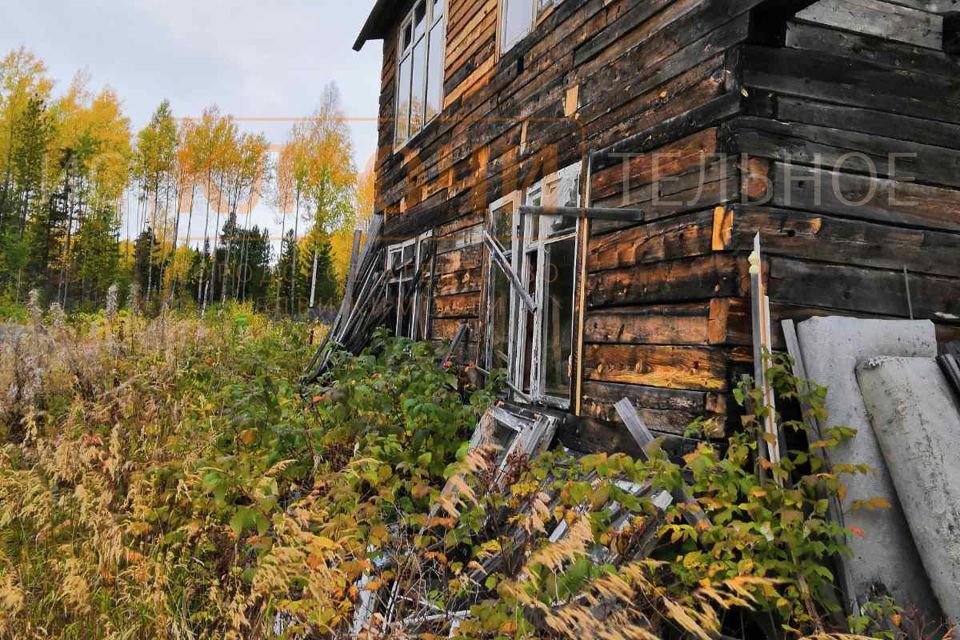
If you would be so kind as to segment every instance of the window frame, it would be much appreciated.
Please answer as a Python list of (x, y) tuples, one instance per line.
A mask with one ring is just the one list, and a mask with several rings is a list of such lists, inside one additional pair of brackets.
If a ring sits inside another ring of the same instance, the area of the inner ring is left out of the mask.
[[(400, 22), (397, 40), (397, 56), (394, 79), (395, 90), (394, 107), (395, 122), (394, 127), (394, 150), (402, 149), (421, 133), (443, 110), (446, 57), (448, 0), (416, 0)], [(430, 43), (434, 29), (441, 29), (440, 46), (442, 50), (439, 73), (439, 89), (437, 111), (428, 117), (427, 110), (428, 95), (431, 86), (430, 61), (431, 56)], [(414, 56), (417, 46), (422, 41), (425, 45), (423, 80), (419, 91), (423, 100), (422, 122), (415, 132), (413, 115), (415, 63)], [(400, 114), (400, 104), (402, 93), (400, 85), (403, 64), (410, 60), (409, 89), (407, 112), (404, 116)], [(424, 32), (418, 36), (415, 30), (415, 15), (421, 4), (425, 7)], [(410, 44), (404, 48), (404, 40), (408, 26), (410, 30)], [(401, 136), (401, 121), (405, 124), (406, 136)], [(435, 14), (436, 6), (440, 8), (439, 16)]]
[[(511, 284), (507, 334), (508, 357), (507, 378), (515, 395), (525, 396), (532, 402), (561, 409), (570, 409), (576, 375), (571, 369), (566, 397), (551, 395), (546, 388), (546, 364), (545, 351), (547, 326), (545, 318), (550, 286), (546, 269), (550, 249), (563, 242), (574, 241), (574, 256), (578, 255), (583, 241), (578, 224), (555, 231), (547, 221), (563, 220), (553, 216), (521, 215), (520, 206), (540, 206), (545, 199), (547, 207), (554, 204), (565, 179), (576, 175), (576, 207), (582, 202), (582, 163), (575, 163), (542, 179), (527, 189), (516, 191), (492, 203), (487, 210), (486, 231), (492, 237), (494, 233), (494, 213), (513, 203), (510, 248), (499, 246), (509, 258), (515, 277), (507, 280), (529, 283), (528, 296), (532, 296), (535, 308), (529, 311), (515, 285)], [(487, 366), (492, 367), (495, 363), (493, 350), (497, 328), (494, 317), (493, 280), (500, 267), (492, 257), (488, 247), (485, 348), (484, 358)], [(576, 350), (576, 294), (580, 275), (575, 262), (570, 267), (573, 283), (570, 310), (570, 367)], [(526, 361), (528, 352), (530, 360), (529, 370)]]
[[(397, 313), (393, 328), (394, 336), (420, 340), (427, 339), (429, 332), (429, 317), (432, 301), (433, 257), (429, 255), (429, 263), (422, 272), (418, 274), (419, 267), (424, 264), (425, 252), (429, 250), (429, 242), (433, 240), (433, 231), (431, 230), (402, 242), (395, 243), (386, 247), (385, 262), (387, 295), (391, 295), (390, 290), (391, 285), (399, 285), (395, 302)], [(409, 329), (402, 332), (404, 315), (403, 303), (406, 291), (410, 291), (409, 286), (413, 289), (411, 305), (409, 312)], [(413, 272), (407, 277), (403, 272), (403, 268), (406, 263), (402, 262), (404, 249), (413, 246)], [(423, 329), (423, 335), (419, 335), (419, 319), (422, 313), (426, 314)], [(401, 262), (397, 265), (392, 262), (395, 254), (399, 254)], [(424, 301), (423, 296), (425, 286), (427, 295)], [(399, 266), (400, 272), (396, 273)]]
[[(545, 19), (562, 0), (498, 0), (497, 35), (497, 58), (504, 56), (518, 44)], [(525, 1), (530, 3), (532, 20), (525, 27), (523, 34), (507, 47), (504, 38), (507, 12), (505, 10), (506, 3), (512, 1)]]

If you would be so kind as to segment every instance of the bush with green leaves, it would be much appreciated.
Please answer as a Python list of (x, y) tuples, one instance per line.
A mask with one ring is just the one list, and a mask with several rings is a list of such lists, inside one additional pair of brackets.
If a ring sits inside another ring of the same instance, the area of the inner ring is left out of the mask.
[[(150, 321), (125, 313), (43, 324), (37, 318), (17, 348), (6, 346), (0, 356), (2, 443), (0, 447), (0, 638), (336, 638), (349, 636), (356, 620), (367, 637), (455, 635), (472, 638), (641, 638), (695, 636), (709, 639), (739, 626), (788, 638), (841, 630), (829, 616), (830, 557), (843, 552), (846, 533), (826, 517), (827, 498), (842, 491), (839, 474), (862, 469), (826, 469), (804, 450), (792, 451), (778, 466), (765, 463), (756, 451), (762, 415), (746, 415), (743, 429), (723, 444), (705, 443), (679, 461), (653, 446), (646, 462), (613, 453), (580, 457), (558, 450), (531, 461), (516, 456), (498, 478), (491, 449), (467, 450), (465, 444), (493, 396), (492, 391), (463, 391), (454, 369), (441, 367), (436, 347), (378, 335), (362, 356), (335, 355), (330, 373), (315, 387), (304, 389), (296, 383), (311, 353), (301, 326), (270, 322), (241, 305), (210, 310), (205, 320), (167, 315)], [(659, 514), (650, 497), (685, 483), (711, 525), (689, 526), (679, 505)], [(787, 403), (797, 387), (783, 361), (776, 361), (772, 379)], [(837, 428), (812, 447), (827, 449), (849, 433)], [(805, 393), (817, 412), (822, 406), (822, 389)], [(749, 390), (741, 388), (737, 399), (751, 407)], [(802, 422), (781, 421), (786, 430), (802, 429)], [(638, 496), (629, 487), (650, 485), (650, 491)]]

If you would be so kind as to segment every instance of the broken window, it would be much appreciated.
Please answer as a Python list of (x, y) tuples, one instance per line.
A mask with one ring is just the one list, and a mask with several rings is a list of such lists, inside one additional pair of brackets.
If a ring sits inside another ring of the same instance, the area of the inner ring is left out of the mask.
[(416, 340), (426, 339), (427, 335), (431, 293), (433, 252), (432, 233), (428, 232), (416, 238), (388, 247), (386, 267), (388, 276), (387, 283), (387, 291), (392, 307), (388, 325), (398, 337), (406, 337)]
[(513, 193), (490, 207), (486, 242), (491, 255), (489, 277), (487, 319), (487, 366), (491, 369), (506, 369), (511, 389), (523, 399), (565, 408), (569, 405), (574, 334), (574, 301), (576, 286), (577, 227), (575, 219), (521, 212), (520, 204), (536, 207), (576, 207), (580, 205), (579, 192), (580, 165), (576, 164), (549, 176), (523, 193)]
[(442, 101), (445, 49), (445, 3), (441, 0), (418, 0), (402, 23), (398, 44), (397, 103), (395, 142), (397, 146), (402, 146), (421, 131), (442, 109)]
[(561, 0), (502, 0), (500, 15), (500, 50), (501, 54), (508, 51), (528, 34), (542, 17), (556, 4)]

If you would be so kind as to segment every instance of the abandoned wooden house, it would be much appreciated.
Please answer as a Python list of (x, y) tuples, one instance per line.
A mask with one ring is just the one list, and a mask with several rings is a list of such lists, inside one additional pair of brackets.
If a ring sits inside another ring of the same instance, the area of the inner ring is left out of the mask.
[(700, 416), (726, 428), (736, 421), (730, 391), (753, 366), (749, 257), (759, 232), (776, 349), (784, 348), (778, 320), (824, 315), (932, 319), (944, 344), (960, 337), (960, 65), (956, 0), (377, 0), (354, 46), (383, 40), (376, 206), (381, 246), (376, 269), (391, 309), (387, 325), (403, 336), (441, 341), (466, 336), (467, 358), (483, 371), (507, 370), (512, 400), (576, 415), (560, 429), (565, 442), (581, 450), (632, 448), (613, 407), (628, 397), (653, 431), (679, 435)]

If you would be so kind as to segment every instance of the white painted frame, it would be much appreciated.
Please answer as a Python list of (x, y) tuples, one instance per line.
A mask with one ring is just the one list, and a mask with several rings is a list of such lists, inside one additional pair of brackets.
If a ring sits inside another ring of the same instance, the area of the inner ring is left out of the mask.
[[(583, 240), (579, 235), (580, 224), (554, 233), (549, 229), (549, 222), (558, 218), (543, 216), (521, 216), (520, 204), (533, 206), (563, 204), (557, 202), (559, 188), (575, 174), (582, 181), (582, 163), (576, 163), (548, 176), (524, 191), (514, 192), (492, 203), (488, 209), (487, 229), (492, 235), (493, 213), (513, 203), (513, 215), (511, 245), (508, 256), (516, 277), (510, 277), (513, 294), (510, 302), (508, 335), (508, 378), (513, 388), (528, 394), (534, 402), (561, 409), (570, 408), (575, 374), (571, 371), (571, 386), (566, 398), (551, 396), (546, 392), (543, 351), (546, 327), (544, 316), (550, 283), (546, 272), (547, 256), (554, 245), (571, 239), (575, 240), (574, 255), (577, 255)], [(529, 283), (534, 274), (527, 256), (532, 256), (537, 269), (532, 291), (525, 292), (533, 298), (535, 308), (529, 311), (533, 316), (530, 377), (525, 379), (528, 313), (528, 305), (523, 302), (523, 292), (517, 291), (514, 282)], [(487, 271), (488, 293), (486, 304), (486, 362), (489, 367), (492, 363), (493, 334), (496, 329), (492, 316), (493, 308), (492, 302), (494, 269), (501, 268), (491, 256)], [(573, 263), (574, 298), (571, 308), (571, 327), (575, 326), (576, 318), (575, 299), (579, 275)], [(576, 207), (583, 200), (582, 195), (578, 193)]]
[[(427, 338), (417, 334), (418, 327), (417, 319), (420, 313), (422, 287), (431, 281), (433, 276), (432, 264), (426, 266), (426, 270), (418, 274), (419, 266), (423, 263), (424, 257), (425, 243), (434, 236), (431, 230), (409, 240), (391, 245), (387, 247), (385, 268), (388, 275), (387, 283), (389, 292), (389, 285), (399, 284), (397, 298), (395, 302), (397, 310), (397, 319), (393, 328), (395, 335), (415, 340)], [(415, 246), (413, 260), (414, 268), (412, 276), (406, 277), (402, 274), (394, 274), (393, 256), (399, 254), (402, 260), (403, 250), (411, 246)], [(402, 336), (400, 331), (402, 324), (403, 302), (407, 286), (413, 286), (413, 293), (412, 306), (410, 310), (410, 330)]]
[[(445, 95), (444, 89), (446, 60), (448, 0), (441, 0), (438, 4), (432, 0), (417, 0), (402, 20), (397, 39), (397, 59), (394, 81), (396, 97), (394, 101), (395, 107), (394, 150), (400, 150), (426, 128), (428, 124), (442, 113)], [(416, 132), (412, 131), (412, 121), (409, 109), (413, 103), (413, 52), (421, 39), (426, 41), (426, 55), (422, 93), (424, 100), (431, 80), (429, 71), (430, 49), (430, 36), (434, 28), (442, 29), (441, 47), (443, 54), (441, 59), (439, 103), (437, 113), (428, 118), (426, 111), (426, 104), (424, 104), (424, 114), (422, 126)], [(399, 113), (401, 92), (399, 87), (402, 65), (409, 57), (411, 61), (411, 83), (410, 104), (407, 115), (403, 116)], [(421, 1), (425, 3), (425, 33), (419, 37), (413, 31), (410, 44), (406, 49), (403, 45), (404, 31), (413, 24), (417, 7)], [(399, 124), (403, 117), (407, 124), (407, 134), (403, 139), (399, 134)], [(439, 16), (434, 11), (434, 4), (440, 5)]]
[(509, 46), (505, 46), (504, 39), (504, 32), (506, 16), (504, 4), (510, 0), (499, 0), (498, 4), (497, 27), (497, 58), (501, 57), (507, 53), (538, 25), (562, 0), (525, 0), (531, 5), (531, 14), (532, 18), (530, 22), (526, 27), (523, 35), (519, 37), (517, 41), (513, 43)]

